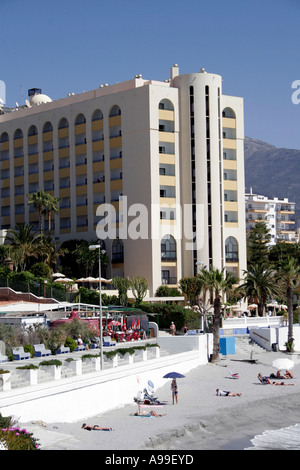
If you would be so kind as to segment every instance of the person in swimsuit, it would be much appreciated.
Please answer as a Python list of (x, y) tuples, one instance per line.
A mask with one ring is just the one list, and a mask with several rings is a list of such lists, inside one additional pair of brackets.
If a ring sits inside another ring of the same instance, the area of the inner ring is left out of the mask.
[(258, 375), (258, 377), (261, 383), (265, 384), (278, 385), (285, 386), (292, 385), (290, 386), (294, 385), (294, 383), (276, 382), (275, 381), (271, 382), (267, 377), (263, 377), (260, 372)]
[(286, 373), (283, 376), (281, 375), (279, 370), (278, 370), (276, 375), (278, 379), (284, 379), (284, 378), (286, 379), (293, 378), (293, 375), (291, 371), (287, 370), (286, 369)]
[(216, 389), (216, 395), (219, 396), (231, 396), (231, 397), (236, 396), (240, 396), (243, 394), (239, 393), (234, 393), (229, 391), (225, 391), (218, 389)]
[(172, 397), (172, 401), (174, 406), (174, 402), (176, 399), (176, 405), (178, 402), (178, 391), (177, 382), (175, 378), (174, 378), (171, 383)]
[(84, 423), (82, 424), (82, 428), (88, 430), (88, 431), (95, 430), (112, 431), (112, 428), (109, 428), (101, 427), (97, 425), (91, 425)]
[(156, 410), (152, 410), (148, 412), (140, 412), (140, 411), (133, 414), (133, 416), (151, 417), (153, 416), (156, 417), (161, 417), (166, 415), (164, 414), (160, 414), (155, 411)]

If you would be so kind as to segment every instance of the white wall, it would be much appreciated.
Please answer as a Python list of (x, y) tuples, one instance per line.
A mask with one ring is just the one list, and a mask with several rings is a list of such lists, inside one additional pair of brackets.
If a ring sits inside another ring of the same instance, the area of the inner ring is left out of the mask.
[[(193, 338), (189, 338), (194, 345), (195, 349), (154, 359), (88, 374), (88, 377), (83, 375), (54, 381), (13, 390), (1, 392), (0, 413), (4, 416), (14, 416), (21, 422), (27, 422), (33, 420), (41, 420), (49, 423), (58, 422), (75, 422), (134, 402), (133, 397), (146, 385), (148, 380), (153, 381), (156, 391), (167, 382), (163, 377), (166, 373), (175, 370), (180, 373), (184, 374), (199, 366), (207, 363), (205, 344), (206, 338), (203, 334), (195, 342)], [(175, 350), (178, 337), (172, 338)], [(186, 348), (191, 346), (185, 342)], [(184, 345), (179, 340), (178, 344)], [(197, 343), (200, 349), (196, 349)]]
[[(258, 344), (271, 352), (273, 343), (278, 344), (278, 349), (283, 351), (287, 350), (285, 344), (287, 340), (288, 336), (288, 326), (283, 326), (281, 327), (259, 328), (252, 328), (250, 331), (250, 337)], [(294, 325), (293, 330), (294, 344), (294, 348), (295, 352), (300, 352), (300, 325)]]

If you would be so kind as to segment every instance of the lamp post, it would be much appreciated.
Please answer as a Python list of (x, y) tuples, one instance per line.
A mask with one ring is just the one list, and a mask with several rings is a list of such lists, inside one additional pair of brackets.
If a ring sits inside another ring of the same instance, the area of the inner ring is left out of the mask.
[(100, 363), (101, 371), (103, 368), (103, 342), (102, 321), (102, 307), (101, 286), (101, 253), (104, 254), (106, 250), (101, 250), (101, 246), (100, 244), (98, 245), (91, 245), (89, 246), (89, 250), (94, 250), (98, 249), (99, 251), (99, 322), (100, 342)]
[[(202, 299), (203, 307), (203, 333), (205, 333), (205, 296), (204, 287), (203, 289), (203, 301)], [(205, 265), (203, 261), (198, 261), (200, 262), (196, 262), (197, 268), (197, 274), (199, 274), (199, 270), (204, 268)]]

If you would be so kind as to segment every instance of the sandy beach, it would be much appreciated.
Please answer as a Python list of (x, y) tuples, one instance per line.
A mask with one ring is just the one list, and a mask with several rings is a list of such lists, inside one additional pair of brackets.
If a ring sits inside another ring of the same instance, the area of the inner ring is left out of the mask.
[[(218, 450), (223, 449), (238, 450), (250, 446), (250, 438), (267, 430), (279, 429), (300, 422), (300, 361), (298, 355), (288, 356), (296, 362), (293, 369), (294, 379), (285, 381), (296, 385), (287, 386), (262, 385), (257, 378), (259, 372), (267, 376), (277, 371), (272, 367), (272, 361), (278, 357), (287, 355), (277, 352), (264, 352), (253, 356), (258, 362), (253, 364), (246, 359), (235, 355), (222, 357), (217, 363), (200, 366), (186, 374), (186, 377), (178, 380), (178, 405), (172, 405), (170, 386), (170, 380), (166, 380), (166, 384), (155, 392), (159, 399), (167, 404), (161, 408), (154, 408), (159, 413), (166, 413), (161, 417), (144, 417), (132, 416), (137, 410), (137, 405), (133, 403), (105, 413), (86, 418), (85, 423), (107, 427), (112, 427), (113, 431), (89, 431), (81, 429), (82, 421), (77, 421), (74, 415), (74, 423), (52, 423), (34, 422), (21, 424), (38, 437), (41, 449), (50, 450), (104, 450), (108, 451), (161, 450), (177, 451), (182, 450)], [(216, 388), (241, 393), (240, 397), (216, 396)], [(230, 372), (239, 372), (240, 378), (232, 379)]]

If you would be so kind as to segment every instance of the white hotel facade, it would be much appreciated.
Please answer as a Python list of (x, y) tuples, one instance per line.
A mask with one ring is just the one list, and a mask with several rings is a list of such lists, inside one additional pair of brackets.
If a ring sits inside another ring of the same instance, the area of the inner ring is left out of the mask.
[[(107, 276), (145, 276), (151, 296), (161, 284), (176, 286), (181, 277), (195, 275), (199, 263), (221, 269), (225, 267), (240, 277), (246, 268), (246, 246), (244, 176), (244, 131), (243, 98), (222, 95), (222, 76), (203, 71), (180, 75), (178, 65), (171, 67), (171, 78), (163, 82), (144, 79), (139, 75), (130, 80), (53, 101), (38, 89), (30, 89), (28, 105), (12, 109), (0, 107), (1, 230), (13, 227), (19, 222), (31, 223), (38, 229), (38, 216), (28, 204), (28, 195), (42, 188), (60, 199), (60, 210), (52, 218), (52, 236), (60, 243), (69, 239), (84, 239), (95, 242), (100, 234), (111, 262)], [(111, 220), (108, 216), (113, 206), (115, 212)]]

